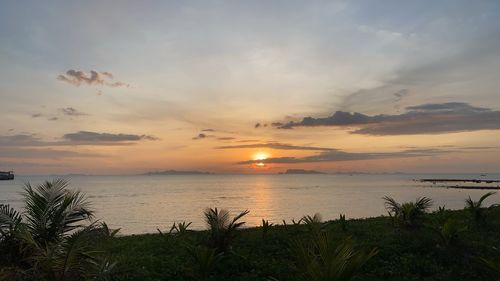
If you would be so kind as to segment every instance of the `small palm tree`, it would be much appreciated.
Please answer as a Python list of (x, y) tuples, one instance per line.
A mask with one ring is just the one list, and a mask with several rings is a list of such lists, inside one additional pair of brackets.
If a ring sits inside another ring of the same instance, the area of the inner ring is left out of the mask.
[(391, 197), (387, 196), (383, 197), (385, 206), (389, 214), (394, 221), (401, 226), (410, 228), (417, 227), (421, 225), (425, 214), (432, 205), (432, 200), (426, 197), (417, 198), (415, 202), (405, 202), (401, 204), (397, 202)]
[[(497, 193), (495, 192), (489, 192), (485, 194), (477, 201), (473, 201), (471, 197), (469, 195), (469, 198), (465, 200), (466, 206), (465, 204), (465, 209), (468, 210), (472, 218), (473, 222), (477, 225), (482, 225), (486, 222), (485, 217), (486, 216), (485, 211), (486, 210), (483, 205), (483, 201), (489, 197)], [(494, 206), (496, 205), (491, 205), (490, 208)]]
[(444, 248), (448, 248), (455, 245), (459, 239), (459, 235), (464, 232), (467, 228), (461, 225), (459, 221), (451, 219), (449, 219), (441, 227), (435, 228), (436, 227), (430, 228), (438, 235), (439, 239), (438, 245)]
[(437, 222), (441, 225), (446, 223), (447, 222), (449, 217), (449, 213), (445, 206), (444, 205), (442, 206), (438, 206), (438, 209), (435, 211), (433, 213), (435, 217)]
[(193, 266), (189, 267), (187, 271), (188, 275), (193, 279), (197, 281), (204, 281), (208, 280), (212, 274), (215, 267), (220, 261), (222, 258), (222, 253), (216, 253), (215, 249), (200, 246), (198, 247), (188, 247), (188, 251), (193, 261)]
[(70, 232), (74, 230), (85, 227), (84, 221), (89, 222), (93, 216), (93, 212), (90, 208), (90, 206), (84, 195), (78, 191), (71, 191), (67, 189), (68, 185), (67, 181), (61, 179), (57, 179), (50, 182), (48, 181), (34, 188), (28, 183), (25, 188), (25, 200), (26, 204), (25, 211), (25, 215), (26, 225), (35, 240), (43, 245), (49, 243), (58, 241)]
[(312, 216), (308, 215), (304, 216), (301, 220), (312, 234), (317, 234), (321, 231), (326, 227), (326, 224), (323, 224), (321, 214), (317, 213), (316, 213)]
[[(114, 264), (105, 259), (95, 249), (96, 241), (108, 234), (113, 235), (117, 233), (108, 229), (106, 224), (99, 226), (95, 223), (90, 223), (93, 214), (84, 195), (77, 191), (71, 191), (67, 189), (68, 184), (65, 180), (58, 179), (32, 187), (29, 183), (25, 187), (24, 198), (26, 205), (22, 215), (3, 205), (0, 209), (0, 227), (2, 235), (0, 242), (7, 237), (14, 240), (19, 246), (14, 254), (18, 260), (17, 268), (23, 269), (27, 264), (19, 262), (23, 259), (30, 267), (24, 272), (29, 275), (28, 279), (65, 281), (66, 280), (83, 280), (99, 276), (99, 272), (110, 272)], [(105, 275), (101, 275), (101, 280)]]
[(273, 223), (271, 223), (267, 220), (262, 219), (262, 239), (264, 239), (266, 238), (269, 231), (271, 227), (272, 225), (273, 227)]
[(246, 222), (238, 222), (241, 218), (250, 212), (247, 210), (242, 212), (233, 218), (231, 219), (228, 211), (223, 209), (219, 210), (216, 208), (208, 208), (204, 213), (205, 217), (205, 221), (208, 227), (209, 238), (208, 240), (209, 246), (210, 246), (216, 249), (217, 253), (224, 253), (231, 249), (230, 248), (232, 242), (237, 235), (237, 230), (241, 228)]
[(356, 273), (360, 270), (365, 263), (379, 252), (375, 249), (365, 252), (355, 250), (352, 242), (349, 238), (339, 243), (333, 243), (325, 232), (319, 235), (314, 236), (312, 240), (306, 243), (297, 241), (292, 249), (295, 253), (297, 269), (303, 276), (304, 280), (309, 281), (346, 281), (351, 280)]
[(345, 214), (340, 214), (339, 219), (339, 221), (341, 225), (342, 230), (345, 231), (347, 230), (347, 222)]

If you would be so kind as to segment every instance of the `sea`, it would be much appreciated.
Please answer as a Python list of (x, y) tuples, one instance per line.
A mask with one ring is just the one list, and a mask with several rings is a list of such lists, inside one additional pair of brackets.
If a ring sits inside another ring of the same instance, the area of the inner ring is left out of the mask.
[[(340, 214), (345, 214), (347, 218), (363, 218), (387, 215), (382, 197), (390, 196), (399, 201), (414, 200), (425, 195), (433, 200), (435, 210), (439, 205), (451, 209), (463, 209), (465, 199), (469, 196), (476, 200), (487, 190), (456, 189), (440, 187), (431, 183), (422, 183), (414, 180), (423, 178), (500, 179), (500, 174), (480, 175), (476, 174), (312, 174), (236, 175), (138, 175), (116, 176), (17, 176), (13, 181), (0, 181), (0, 204), (9, 204), (16, 209), (23, 210), (23, 187), (28, 183), (34, 186), (48, 180), (61, 177), (69, 181), (71, 189), (76, 189), (86, 194), (95, 213), (95, 219), (106, 222), (111, 228), (121, 228), (120, 233), (126, 235), (132, 234), (155, 233), (159, 229), (166, 232), (174, 222), (192, 222), (191, 229), (198, 230), (205, 228), (203, 211), (210, 207), (229, 210), (233, 214), (246, 210), (251, 211), (244, 219), (247, 227), (261, 225), (262, 218), (276, 224), (299, 219), (305, 215), (321, 214), (324, 221), (338, 219)], [(500, 195), (496, 194), (486, 201), (487, 204), (500, 203)]]

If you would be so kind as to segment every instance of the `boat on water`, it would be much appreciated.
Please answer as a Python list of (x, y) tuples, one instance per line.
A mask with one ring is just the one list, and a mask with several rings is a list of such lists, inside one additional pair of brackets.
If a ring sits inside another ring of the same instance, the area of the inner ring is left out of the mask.
[(13, 171), (9, 171), (5, 172), (4, 171), (0, 171), (0, 180), (14, 180), (14, 176), (15, 178)]

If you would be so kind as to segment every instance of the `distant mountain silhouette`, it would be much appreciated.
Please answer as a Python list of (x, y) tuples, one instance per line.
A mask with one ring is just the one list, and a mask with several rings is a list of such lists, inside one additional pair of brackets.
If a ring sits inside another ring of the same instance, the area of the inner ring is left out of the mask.
[(141, 175), (205, 175), (214, 174), (209, 172), (195, 171), (184, 171), (170, 170), (167, 170), (163, 171), (156, 171), (148, 172)]
[(323, 172), (313, 170), (297, 169), (289, 169), (283, 174), (326, 174)]

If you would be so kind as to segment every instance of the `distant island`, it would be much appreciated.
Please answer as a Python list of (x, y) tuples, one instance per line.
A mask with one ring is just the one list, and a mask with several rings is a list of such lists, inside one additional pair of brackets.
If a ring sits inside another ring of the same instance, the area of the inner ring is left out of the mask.
[(289, 169), (285, 172), (281, 174), (326, 174), (323, 172), (313, 170), (297, 169)]
[(141, 175), (207, 175), (214, 174), (209, 172), (195, 171), (184, 171), (170, 170), (167, 170), (163, 171), (156, 171), (148, 172)]

